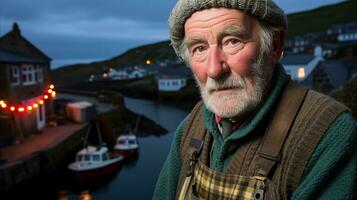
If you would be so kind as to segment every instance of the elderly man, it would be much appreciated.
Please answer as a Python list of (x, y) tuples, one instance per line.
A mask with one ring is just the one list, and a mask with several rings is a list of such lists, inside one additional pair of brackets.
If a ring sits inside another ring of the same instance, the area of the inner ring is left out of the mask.
[(172, 45), (177, 54), (192, 69), (204, 103), (199, 102), (177, 129), (170, 152), (157, 183), (153, 199), (312, 199), (356, 199), (357, 170), (356, 161), (356, 145), (357, 125), (345, 106), (324, 95), (304, 88), (293, 83), (280, 64), (287, 25), (287, 20), (283, 11), (272, 0), (179, 0), (171, 13), (169, 21)]

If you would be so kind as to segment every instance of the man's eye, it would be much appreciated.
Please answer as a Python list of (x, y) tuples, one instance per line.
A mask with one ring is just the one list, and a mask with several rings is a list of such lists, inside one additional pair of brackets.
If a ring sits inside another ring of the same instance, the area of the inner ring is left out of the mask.
[(225, 42), (226, 44), (227, 45), (235, 45), (240, 43), (240, 40), (232, 38), (233, 39), (229, 39)]
[(199, 46), (194, 48), (193, 48), (192, 52), (193, 54), (197, 53), (201, 53), (207, 49), (203, 46)]

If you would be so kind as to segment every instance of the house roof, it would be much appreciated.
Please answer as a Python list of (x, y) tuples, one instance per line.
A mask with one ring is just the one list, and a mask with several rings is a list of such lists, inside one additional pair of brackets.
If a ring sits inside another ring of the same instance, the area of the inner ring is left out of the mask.
[(284, 55), (283, 59), (280, 62), (281, 64), (286, 65), (300, 65), (307, 64), (315, 58), (315, 55), (311, 54), (287, 54), (289, 55)]
[[(334, 86), (334, 87), (338, 87), (341, 86), (350, 79), (352, 75), (357, 73), (357, 61), (356, 59), (354, 60), (349, 60), (351, 61), (343, 60), (332, 60), (321, 62), (321, 65), (325, 71), (328, 75), (331, 82)], [(350, 69), (350, 75), (349, 72), (348, 72)]]
[(4, 50), (0, 49), (0, 62), (8, 62), (15, 63), (19, 62), (34, 63), (47, 63), (48, 61), (49, 60), (36, 58), (29, 56), (23, 56)]
[(186, 77), (191, 75), (191, 71), (188, 67), (184, 66), (179, 66), (175, 67), (169, 67), (161, 69), (158, 73), (159, 77), (164, 77), (162, 76), (168, 77), (172, 77), (170, 78), (177, 77)]
[[(21, 60), (24, 58), (28, 59), (44, 61), (49, 62), (51, 61), (51, 58), (49, 57), (44, 53), (25, 38), (21, 35), (21, 32), (19, 26), (15, 22), (11, 31), (1, 37), (0, 38), (0, 49), (3, 51), (7, 52), (5, 57), (9, 57), (8, 56), (13, 60), (15, 55), (18, 57), (14, 60)], [(22, 57), (21, 59), (19, 58)]]

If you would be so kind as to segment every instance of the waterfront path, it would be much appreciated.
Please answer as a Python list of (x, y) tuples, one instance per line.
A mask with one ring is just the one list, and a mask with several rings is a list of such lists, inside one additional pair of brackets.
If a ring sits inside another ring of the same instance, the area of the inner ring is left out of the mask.
[(77, 124), (71, 123), (67, 123), (67, 124), (55, 127), (45, 127), (40, 133), (36, 135), (32, 135), (26, 138), (23, 143), (9, 146), (1, 149), (2, 157), (4, 159), (6, 159), (6, 162), (0, 166), (0, 169), (5, 168), (10, 165), (12, 165), (19, 161), (28, 157), (37, 152), (46, 151), (56, 146), (65, 140), (72, 135), (78, 132), (85, 127), (88, 123)]

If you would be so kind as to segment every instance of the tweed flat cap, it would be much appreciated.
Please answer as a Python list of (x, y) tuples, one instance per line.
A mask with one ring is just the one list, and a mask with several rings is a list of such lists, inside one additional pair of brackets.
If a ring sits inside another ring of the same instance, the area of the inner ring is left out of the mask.
[(170, 38), (176, 54), (178, 54), (178, 49), (181, 42), (184, 36), (184, 25), (186, 21), (194, 12), (206, 9), (213, 8), (217, 8), (221, 7), (242, 10), (251, 15), (256, 17), (260, 20), (264, 21), (274, 26), (279, 26), (287, 29), (287, 18), (282, 9), (277, 6), (272, 0), (178, 0), (170, 15), (169, 20)]

